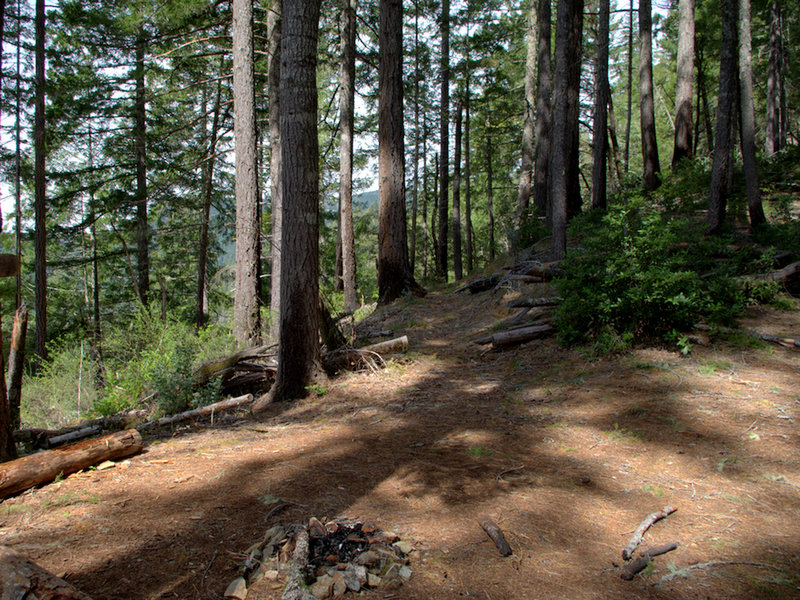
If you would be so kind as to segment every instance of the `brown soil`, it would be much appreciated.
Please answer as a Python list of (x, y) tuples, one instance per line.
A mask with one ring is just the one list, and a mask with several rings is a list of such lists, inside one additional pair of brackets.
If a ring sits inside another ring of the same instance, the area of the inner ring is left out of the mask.
[[(437, 291), (424, 300), (400, 301), (371, 317), (377, 326), (410, 336), (412, 352), (378, 373), (347, 375), (333, 381), (323, 394), (289, 405), (276, 406), (257, 420), (245, 414), (181, 428), (170, 437), (150, 440), (145, 452), (109, 469), (81, 473), (0, 503), (0, 543), (11, 546), (98, 599), (219, 598), (244, 561), (247, 551), (273, 523), (304, 520), (311, 516), (366, 520), (413, 543), (411, 580), (398, 590), (362, 592), (363, 599), (718, 598), (800, 598), (800, 353), (780, 347), (716, 341), (693, 349), (688, 358), (664, 349), (638, 349), (619, 357), (592, 360), (546, 339), (500, 353), (485, 353), (468, 342), (509, 314), (501, 294), (463, 295)], [(675, 541), (681, 545), (630, 582), (619, 579), (620, 552), (645, 515), (672, 504), (678, 511), (649, 529), (642, 548)], [(768, 333), (789, 334), (800, 330), (800, 313), (758, 309), (744, 325)], [(502, 528), (515, 554), (502, 558), (478, 523), (487, 514)], [(665, 584), (654, 585), (668, 573), (709, 561), (716, 564), (688, 570)], [(280, 586), (272, 583), (258, 598), (280, 598)], [(269, 512), (280, 502), (292, 503), (279, 512)]]

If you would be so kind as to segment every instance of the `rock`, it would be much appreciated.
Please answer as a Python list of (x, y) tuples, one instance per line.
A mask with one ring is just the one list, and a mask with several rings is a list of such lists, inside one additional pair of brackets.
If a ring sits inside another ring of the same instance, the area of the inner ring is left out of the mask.
[(398, 541), (393, 544), (393, 546), (405, 555), (409, 554), (413, 550), (413, 546), (409, 542), (405, 541)]
[(412, 570), (407, 566), (403, 566), (399, 569), (398, 573), (400, 578), (404, 581), (408, 581), (410, 578), (412, 574)]
[(224, 598), (233, 598), (237, 600), (245, 600), (247, 595), (247, 585), (245, 580), (243, 577), (239, 577), (230, 582), (230, 583), (227, 587), (224, 594)]
[(97, 465), (95, 469), (99, 471), (108, 469), (113, 468), (117, 465), (113, 462), (109, 460), (106, 460)]
[(273, 569), (270, 569), (262, 571), (263, 575), (264, 578), (270, 581), (275, 581), (277, 580), (279, 576), (279, 572), (277, 570)]
[(333, 578), (327, 574), (317, 578), (315, 583), (310, 586), (310, 591), (314, 596), (320, 600), (325, 600), (330, 597), (333, 589)]
[(399, 587), (401, 584), (399, 572), (400, 572), (399, 564), (393, 563), (382, 577), (381, 588), (389, 590)]
[(308, 524), (308, 530), (310, 538), (322, 538), (327, 535), (327, 531), (324, 525), (315, 517), (311, 517)]
[(366, 583), (367, 577), (367, 571), (366, 567), (359, 565), (348, 564), (344, 573), (344, 579), (348, 589), (354, 592), (359, 592), (362, 586)]
[(333, 597), (339, 597), (345, 594), (347, 590), (347, 585), (343, 573), (337, 571), (333, 577), (333, 586), (332, 593)]
[(379, 576), (373, 573), (369, 572), (367, 574), (367, 581), (366, 583), (368, 587), (375, 588), (380, 586), (382, 580)]
[(355, 563), (358, 565), (363, 565), (369, 567), (377, 565), (380, 561), (380, 557), (378, 553), (371, 550), (368, 550), (358, 555), (355, 559)]

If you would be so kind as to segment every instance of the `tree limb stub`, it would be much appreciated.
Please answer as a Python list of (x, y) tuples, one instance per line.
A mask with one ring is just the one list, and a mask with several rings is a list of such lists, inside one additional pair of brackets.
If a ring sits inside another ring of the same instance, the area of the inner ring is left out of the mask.
[(480, 519), (480, 525), (494, 543), (502, 556), (508, 556), (512, 554), (512, 550), (506, 540), (502, 530), (487, 516), (485, 516)]
[(630, 560), (631, 556), (642, 540), (645, 532), (655, 523), (678, 510), (671, 506), (666, 506), (660, 511), (652, 513), (643, 520), (634, 533), (631, 539), (622, 552), (622, 558), (626, 561)]

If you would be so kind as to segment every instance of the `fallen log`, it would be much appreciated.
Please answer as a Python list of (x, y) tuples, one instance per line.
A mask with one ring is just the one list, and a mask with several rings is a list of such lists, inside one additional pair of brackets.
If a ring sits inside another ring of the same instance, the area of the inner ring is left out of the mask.
[(523, 343), (535, 339), (543, 337), (551, 333), (554, 329), (551, 325), (547, 324), (535, 325), (498, 333), (491, 336), (491, 345), (495, 348)]
[(43, 483), (51, 481), (57, 477), (71, 474), (104, 461), (123, 458), (139, 452), (143, 447), (141, 436), (137, 430), (126, 430), (98, 438), (83, 441), (55, 449), (43, 451), (0, 464), (0, 498), (4, 498)]
[(188, 420), (215, 414), (227, 410), (251, 403), (253, 400), (253, 394), (247, 394), (242, 396), (231, 398), (209, 405), (162, 418), (144, 423), (137, 427), (137, 431), (146, 431)]
[(499, 273), (496, 273), (489, 276), (477, 279), (471, 282), (465, 284), (456, 289), (453, 293), (458, 293), (464, 291), (469, 291), (473, 294), (491, 290), (495, 287), (503, 275)]
[(327, 353), (323, 358), (323, 365), (327, 373), (331, 374), (343, 370), (357, 370), (367, 368), (375, 370), (386, 354), (405, 352), (408, 348), (409, 344), (407, 335), (358, 348), (342, 349)]
[(64, 580), (49, 572), (9, 547), (0, 546), (0, 600), (36, 599), (41, 600), (91, 600), (91, 598)]
[(316, 600), (316, 597), (309, 592), (305, 584), (305, 570), (308, 564), (309, 548), (309, 534), (306, 528), (302, 526), (296, 534), (295, 545), (288, 571), (289, 576), (288, 581), (281, 596), (282, 600)]
[(67, 433), (51, 437), (47, 441), (47, 446), (51, 448), (70, 443), (98, 434), (103, 430), (98, 424), (94, 426), (86, 427)]
[(662, 510), (649, 514), (640, 524), (635, 531), (631, 539), (622, 551), (622, 558), (626, 561), (630, 560), (631, 556), (642, 540), (645, 532), (654, 524), (658, 521), (664, 518), (678, 510), (671, 506), (665, 506)]
[(203, 385), (209, 382), (213, 377), (222, 377), (231, 376), (234, 372), (238, 362), (255, 358), (263, 358), (276, 353), (269, 353), (269, 351), (277, 346), (277, 344), (270, 344), (243, 350), (227, 357), (210, 361), (200, 366), (195, 373), (193, 377), (193, 382), (197, 385)]
[(653, 557), (673, 551), (680, 545), (676, 542), (671, 543), (655, 547), (648, 550), (639, 557), (632, 561), (624, 565), (619, 576), (624, 580), (631, 581), (635, 575), (645, 569)]
[(768, 273), (758, 274), (750, 276), (747, 278), (756, 281), (774, 281), (780, 283), (788, 289), (795, 290), (800, 282), (800, 261), (790, 264), (778, 270)]
[(119, 429), (126, 429), (145, 418), (149, 411), (145, 409), (135, 409), (121, 412), (113, 415), (87, 420), (56, 430), (41, 428), (28, 428), (14, 431), (14, 442), (27, 444), (32, 447), (45, 449), (51, 447), (50, 440), (55, 437), (66, 435), (76, 431), (94, 427), (98, 427), (102, 430)]
[(537, 307), (548, 307), (557, 306), (563, 300), (559, 297), (543, 297), (533, 298), (528, 297), (524, 298), (519, 298), (508, 302), (507, 306), (510, 308)]
[(400, 337), (369, 345), (363, 347), (357, 350), (364, 352), (371, 352), (379, 354), (384, 354), (405, 352), (408, 350), (409, 344), (408, 337), (404, 335)]
[(488, 516), (484, 516), (479, 521), (481, 526), (496, 546), (502, 556), (508, 556), (513, 553), (511, 548), (507, 542), (502, 531)]

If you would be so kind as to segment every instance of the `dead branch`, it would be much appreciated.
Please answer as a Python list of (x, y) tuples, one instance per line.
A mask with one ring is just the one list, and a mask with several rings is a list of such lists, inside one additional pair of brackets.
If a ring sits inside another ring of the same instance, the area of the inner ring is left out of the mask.
[(676, 511), (674, 507), (670, 506), (666, 506), (660, 511), (652, 513), (645, 518), (636, 529), (631, 539), (622, 551), (622, 556), (623, 560), (628, 561), (637, 547), (641, 542), (646, 531), (655, 523)]
[(247, 394), (245, 395), (220, 401), (207, 406), (202, 407), (141, 424), (136, 428), (140, 431), (145, 431), (174, 424), (180, 422), (205, 416), (211, 415), (228, 410), (239, 407), (253, 402), (253, 394)]
[(635, 575), (645, 569), (653, 557), (673, 551), (680, 545), (676, 542), (659, 546), (650, 549), (634, 560), (624, 565), (619, 576), (624, 580), (631, 581)]

